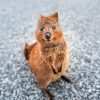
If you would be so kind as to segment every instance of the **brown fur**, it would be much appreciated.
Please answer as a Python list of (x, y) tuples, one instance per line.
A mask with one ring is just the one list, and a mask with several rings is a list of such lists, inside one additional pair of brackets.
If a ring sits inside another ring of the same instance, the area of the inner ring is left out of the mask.
[[(55, 81), (62, 76), (62, 75), (68, 68), (69, 64), (68, 57), (69, 59), (68, 52), (68, 44), (65, 40), (60, 26), (59, 24), (58, 17), (58, 13), (55, 13), (51, 15), (46, 17), (47, 16), (42, 16), (40, 17), (36, 32), (37, 43), (36, 41), (36, 43), (29, 46), (27, 43), (25, 46), (25, 50), (24, 50), (26, 58), (28, 61), (30, 67), (33, 73), (34, 73), (38, 83), (39, 83), (40, 87), (44, 89), (45, 90), (47, 90), (47, 87), (50, 83)], [(52, 40), (49, 41), (49, 42), (44, 39), (43, 37), (45, 33), (46, 32), (51, 32), (52, 34)], [(51, 26), (56, 26), (56, 29), (54, 30), (52, 30)], [(44, 31), (42, 32), (39, 30), (43, 27), (45, 27)], [(47, 93), (49, 94), (48, 91)]]

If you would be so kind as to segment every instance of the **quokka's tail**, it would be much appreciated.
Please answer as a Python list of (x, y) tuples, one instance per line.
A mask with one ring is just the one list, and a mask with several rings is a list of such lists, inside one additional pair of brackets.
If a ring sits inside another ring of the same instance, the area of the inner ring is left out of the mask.
[(28, 45), (26, 42), (24, 50), (24, 54), (27, 60), (29, 59), (30, 51), (31, 53), (32, 48), (34, 48), (34, 46), (38, 43), (35, 43), (31, 45)]
[(24, 50), (24, 52), (25, 57), (28, 61), (30, 52), (30, 47), (26, 42)]

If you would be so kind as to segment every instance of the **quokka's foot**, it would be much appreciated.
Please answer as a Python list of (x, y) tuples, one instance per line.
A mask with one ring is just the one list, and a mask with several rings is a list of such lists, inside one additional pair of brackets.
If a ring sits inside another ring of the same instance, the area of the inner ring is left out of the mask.
[(73, 82), (68, 78), (62, 75), (61, 77), (64, 81), (72, 84)]
[(47, 100), (54, 100), (54, 95), (53, 95), (49, 92), (50, 91), (46, 89), (45, 91), (49, 97), (49, 99)]

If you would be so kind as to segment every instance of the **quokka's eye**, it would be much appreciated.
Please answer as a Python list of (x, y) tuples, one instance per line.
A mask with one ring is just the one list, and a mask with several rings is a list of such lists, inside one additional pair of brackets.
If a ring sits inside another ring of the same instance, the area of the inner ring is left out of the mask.
[(43, 26), (40, 30), (42, 33), (44, 29), (44, 28)]
[(52, 29), (55, 30), (56, 28), (56, 26), (52, 26)]

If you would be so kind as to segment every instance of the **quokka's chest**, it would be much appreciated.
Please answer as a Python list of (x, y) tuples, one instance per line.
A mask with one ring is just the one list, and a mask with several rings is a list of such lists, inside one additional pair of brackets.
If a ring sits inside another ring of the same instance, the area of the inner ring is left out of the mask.
[(62, 61), (63, 61), (65, 57), (65, 53), (56, 53), (58, 54), (53, 54), (46, 58), (47, 61), (51, 63), (52, 62), (59, 61), (57, 62)]
[(53, 59), (58, 58), (59, 59), (63, 56), (64, 56), (65, 53), (66, 55), (66, 48), (67, 50), (66, 45), (59, 45), (55, 47), (53, 47), (49, 48), (51, 47), (44, 48), (43, 47), (41, 51), (43, 56), (46, 57), (50, 57), (50, 60), (52, 58)]
[(49, 46), (49, 45), (41, 49), (42, 53), (41, 51), (42, 55), (43, 59), (44, 59), (48, 62), (51, 63), (55, 63), (63, 61), (66, 55), (66, 51), (67, 47), (66, 49), (66, 44), (64, 41), (63, 43), (59, 43), (59, 44), (52, 46), (54, 45)]

